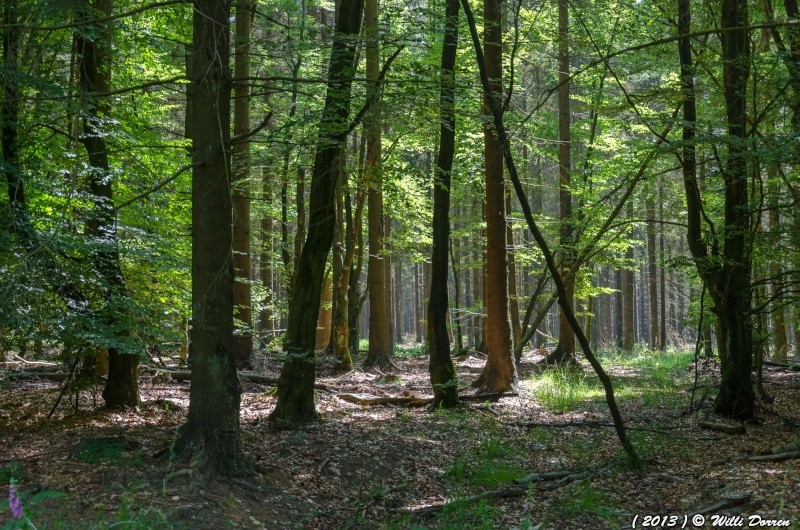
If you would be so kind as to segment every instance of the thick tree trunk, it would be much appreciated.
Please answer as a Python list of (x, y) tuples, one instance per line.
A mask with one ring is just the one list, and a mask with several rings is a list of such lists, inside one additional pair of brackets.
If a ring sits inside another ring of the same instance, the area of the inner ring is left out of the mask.
[(363, 14), (363, 0), (341, 0), (329, 66), (327, 95), (320, 126), (312, 177), (308, 232), (293, 282), (292, 293), (294, 297), (289, 316), (285, 344), (288, 357), (281, 372), (277, 395), (277, 405), (269, 418), (279, 426), (290, 426), (316, 419), (318, 415), (314, 406), (314, 386), (315, 376), (314, 341), (324, 273), (333, 238), (336, 214), (334, 200), (339, 170), (338, 158), (341, 154), (341, 145), (346, 139), (351, 97), (351, 87), (354, 74), (355, 48)]
[(458, 388), (455, 370), (451, 358), (447, 322), (448, 300), (448, 249), (450, 242), (450, 221), (449, 216), (451, 175), (455, 146), (455, 66), (457, 46), (459, 0), (447, 0), (445, 28), (441, 61), (440, 80), (440, 136), (438, 153), (434, 175), (433, 210), (432, 280), (428, 304), (428, 316), (426, 340), (429, 357), (429, 372), (434, 394), (433, 407), (458, 407)]
[[(252, 327), (253, 323), (252, 306), (250, 219), (250, 139), (244, 139), (233, 145), (233, 176), (232, 180), (233, 206), (233, 262), (235, 278), (234, 291), (234, 316), (236, 323), (233, 347), (234, 357), (239, 368), (251, 368), (252, 346)], [(250, 127), (250, 48), (252, 21), (254, 15), (253, 0), (236, 0), (235, 51), (235, 76), (237, 80), (234, 84), (234, 134), (238, 136), (248, 134)]]
[[(390, 278), (386, 276), (388, 268), (384, 262), (387, 257), (384, 251), (385, 225), (383, 211), (381, 148), (381, 121), (379, 107), (377, 103), (365, 116), (367, 143), (367, 151), (365, 165), (365, 179), (369, 188), (368, 197), (368, 227), (369, 253), (368, 270), (370, 323), (369, 328), (369, 343), (365, 365), (385, 369), (389, 367), (392, 347), (391, 327), (387, 295)], [(380, 55), (378, 28), (378, 0), (366, 0), (365, 15), (367, 89), (371, 97), (376, 97)]]
[(200, 456), (209, 471), (225, 475), (233, 475), (242, 472), (239, 427), (241, 391), (232, 350), (234, 329), (233, 322), (232, 208), (230, 182), (230, 98), (232, 86), (229, 65), (230, 48), (229, 37), (230, 1), (196, 0), (194, 4), (193, 47), (190, 71), (194, 74), (190, 80), (192, 89), (191, 108), (193, 120), (190, 125), (194, 165), (192, 184), (192, 334), (191, 350), (192, 376), (188, 417), (180, 432), (177, 448)]
[[(679, 38), (679, 50), (684, 101), (683, 168), (687, 205), (688, 243), (699, 273), (713, 300), (717, 318), (718, 344), (721, 366), (720, 390), (715, 403), (715, 413), (740, 419), (752, 418), (754, 410), (754, 394), (751, 375), (753, 351), (752, 330), (750, 310), (750, 276), (751, 262), (747, 237), (751, 229), (748, 196), (746, 93), (749, 74), (749, 56), (747, 0), (723, 0), (721, 26), (724, 90), (729, 137), (727, 162), (722, 174), (725, 184), (724, 211), (724, 230), (721, 252), (716, 243), (711, 246), (711, 255), (702, 234), (701, 215), (702, 203), (696, 176), (694, 141), (696, 114), (691, 45), (688, 37)], [(690, 0), (679, 0), (679, 33), (684, 36), (690, 32)]]
[[(508, 274), (506, 243), (506, 207), (502, 146), (492, 122), (488, 120), (483, 123), (484, 135), (484, 156), (486, 188), (486, 261), (484, 295), (486, 303), (486, 317), (485, 336), (488, 359), (483, 373), (477, 382), (481, 391), (489, 393), (505, 392), (511, 389), (518, 382), (513, 354), (512, 335), (509, 315)], [(491, 93), (484, 94), (484, 114), (488, 115), (492, 104), (487, 98), (502, 99), (502, 31), (501, 0), (484, 0), (484, 45), (486, 52), (486, 68), (492, 89)]]
[[(110, 109), (107, 98), (96, 95), (109, 92), (111, 83), (111, 32), (107, 24), (89, 23), (76, 31), (77, 67), (83, 117), (83, 131), (80, 139), (88, 154), (90, 187), (94, 200), (94, 207), (88, 225), (90, 235), (94, 238), (91, 258), (94, 268), (103, 277), (106, 303), (103, 313), (104, 323), (120, 337), (130, 336), (130, 318), (125, 315), (127, 293), (121, 268), (116, 227), (116, 211), (114, 206), (112, 182), (105, 131), (99, 129), (99, 124), (108, 114)], [(121, 351), (117, 346), (107, 347), (109, 355), (109, 371), (103, 395), (107, 408), (118, 408), (139, 405), (138, 372), (139, 356), (135, 353)], [(87, 9), (95, 10), (107, 17), (111, 15), (112, 5), (110, 0), (96, 0), (92, 5), (87, 4)]]

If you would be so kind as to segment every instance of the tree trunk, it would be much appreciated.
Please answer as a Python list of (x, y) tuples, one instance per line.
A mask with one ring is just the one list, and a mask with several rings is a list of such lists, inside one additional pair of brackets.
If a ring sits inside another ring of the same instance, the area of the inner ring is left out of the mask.
[(341, 154), (341, 145), (346, 139), (351, 97), (351, 87), (355, 71), (355, 49), (359, 34), (363, 12), (363, 0), (341, 0), (329, 65), (327, 93), (320, 126), (312, 177), (308, 232), (293, 282), (292, 293), (294, 297), (289, 316), (285, 344), (288, 357), (283, 366), (278, 386), (276, 407), (269, 418), (278, 426), (290, 426), (316, 419), (318, 415), (314, 407), (315, 360), (313, 348), (324, 273), (333, 238), (335, 223), (335, 209), (334, 198), (339, 171), (338, 158)]
[(519, 306), (517, 291), (515, 252), (512, 224), (510, 216), (511, 214), (512, 204), (510, 190), (506, 190), (506, 212), (507, 214), (506, 235), (508, 273), (509, 313), (511, 324), (513, 344), (515, 345), (519, 343), (521, 339), (521, 326)]
[(624, 330), (624, 321), (623, 314), (624, 310), (623, 305), (623, 272), (621, 268), (615, 268), (614, 273), (615, 291), (613, 295), (614, 309), (614, 335), (613, 346), (616, 348), (622, 348), (623, 344)]
[(193, 119), (190, 125), (194, 165), (192, 183), (192, 324), (191, 360), (192, 376), (188, 417), (179, 434), (178, 449), (198, 456), (210, 472), (233, 476), (242, 471), (239, 425), (241, 391), (232, 350), (234, 328), (233, 317), (232, 212), (230, 178), (230, 99), (232, 84), (229, 67), (230, 47), (229, 37), (230, 1), (196, 0), (194, 4), (193, 31), (193, 52), (191, 58), (191, 111)]
[[(635, 298), (634, 294), (635, 272), (632, 268), (626, 268), (623, 272), (623, 331), (624, 335), (623, 340), (623, 351), (630, 353), (633, 351), (635, 340)], [(629, 262), (633, 264), (634, 254), (634, 249), (631, 244), (626, 251), (626, 257)], [(633, 218), (633, 210), (632, 203), (629, 203), (627, 209), (627, 217), (629, 221)]]
[(648, 297), (649, 346), (652, 351), (656, 351), (660, 349), (659, 340), (658, 295), (657, 260), (655, 216), (656, 216), (655, 201), (652, 192), (646, 197), (647, 227), (647, 275)]
[[(103, 291), (106, 302), (103, 312), (104, 323), (122, 340), (131, 334), (130, 317), (127, 313), (127, 294), (120, 262), (111, 172), (105, 131), (100, 129), (99, 123), (109, 115), (110, 107), (107, 97), (96, 95), (110, 92), (111, 76), (111, 31), (109, 25), (96, 22), (81, 27), (76, 31), (77, 69), (83, 119), (83, 130), (81, 141), (88, 153), (90, 186), (94, 201), (94, 207), (88, 224), (89, 234), (94, 238), (91, 259), (93, 265), (104, 281)], [(139, 405), (138, 371), (139, 357), (135, 352), (124, 352), (117, 346), (111, 346), (107, 348), (109, 355), (109, 375), (102, 395), (108, 408), (130, 407)], [(106, 17), (111, 15), (112, 5), (110, 0), (97, 0), (92, 4), (87, 2), (85, 11), (94, 10)]]
[[(772, 292), (772, 307), (771, 316), (774, 330), (773, 343), (773, 357), (780, 362), (786, 362), (788, 347), (783, 294), (784, 284), (781, 257), (781, 253), (776, 253), (770, 257), (770, 269)], [(779, 179), (777, 162), (770, 161), (767, 166), (768, 180), (767, 190), (768, 196), (768, 215), (770, 234), (769, 240), (774, 248), (779, 248), (781, 231), (780, 230), (779, 194), (778, 179)]]
[[(384, 251), (384, 224), (381, 165), (381, 118), (377, 104), (365, 115), (365, 126), (367, 138), (367, 151), (365, 165), (365, 179), (369, 188), (368, 197), (368, 228), (369, 250), (368, 275), (370, 306), (369, 343), (365, 365), (385, 369), (389, 367), (392, 344), (391, 327), (389, 316), (388, 284), (390, 280), (386, 275), (388, 268), (383, 261), (388, 258)], [(378, 0), (366, 0), (365, 15), (367, 90), (371, 97), (376, 97), (380, 55), (378, 28)]]
[(458, 388), (455, 370), (451, 358), (447, 324), (448, 298), (448, 249), (450, 242), (450, 221), (449, 216), (451, 175), (455, 146), (455, 66), (457, 46), (459, 0), (447, 0), (440, 75), (440, 136), (433, 191), (433, 215), (432, 228), (433, 232), (431, 285), (428, 303), (428, 316), (426, 340), (429, 357), (429, 372), (434, 394), (433, 408), (443, 407), (450, 408), (458, 406)]
[[(509, 316), (508, 273), (506, 245), (506, 196), (503, 175), (503, 156), (498, 134), (491, 121), (487, 120), (483, 123), (484, 137), (484, 157), (486, 189), (486, 258), (484, 295), (486, 302), (486, 317), (485, 336), (488, 359), (483, 374), (476, 383), (482, 392), (493, 393), (508, 391), (517, 383), (517, 376), (513, 353), (511, 325)], [(502, 99), (502, 31), (501, 0), (484, 0), (484, 44), (486, 56), (486, 68), (492, 92), (484, 94), (483, 113), (489, 116), (492, 103), (487, 98)]]
[[(232, 181), (233, 207), (233, 262), (235, 278), (234, 291), (234, 316), (236, 324), (233, 346), (234, 357), (238, 368), (251, 368), (253, 347), (252, 338), (252, 286), (251, 277), (250, 204), (250, 139), (243, 139), (233, 145), (233, 177)], [(234, 134), (238, 136), (248, 134), (250, 127), (250, 48), (252, 21), (254, 15), (253, 0), (236, 0), (235, 49), (235, 76), (237, 80), (234, 84)]]
[[(585, 356), (597, 375), (604, 389), (606, 400), (619, 440), (629, 459), (630, 464), (636, 468), (640, 468), (642, 464), (628, 436), (618, 407), (614, 395), (613, 387), (610, 379), (593, 353), (587, 339), (575, 317), (572, 307), (567, 301), (568, 297), (563, 280), (548, 245), (534, 219), (515, 165), (503, 120), (503, 113), (499, 102), (489, 100), (489, 105), (502, 154), (527, 224), (542, 253), (557, 290), (560, 305), (577, 337)], [(468, 0), (461, 0), (468, 23), (475, 51), (483, 89), (485, 97), (492, 95), (492, 88), (481, 47), (474, 18)]]
[[(571, 223), (572, 213), (572, 198), (570, 186), (571, 174), (570, 103), (570, 70), (568, 37), (569, 39), (569, 19), (568, 0), (559, 0), (558, 58), (559, 74), (558, 106), (559, 110), (559, 206), (560, 236), (563, 270), (568, 270), (574, 258), (572, 244), (573, 231)], [(575, 364), (575, 337), (564, 312), (559, 309), (559, 339), (557, 347), (547, 358), (547, 362), (553, 364)], [(565, 286), (567, 297), (566, 303), (574, 307), (574, 275), (565, 275)]]
[[(275, 302), (274, 283), (274, 263), (273, 254), (274, 238), (273, 234), (274, 228), (274, 221), (270, 212), (266, 212), (260, 222), (261, 236), (260, 277), (265, 294), (260, 317), (260, 339), (265, 349), (274, 336), (274, 315), (273, 310)], [(273, 199), (272, 183), (266, 170), (263, 173), (263, 197), (266, 202), (271, 203)]]
[[(692, 58), (689, 36), (679, 38), (679, 48), (684, 105), (683, 150), (683, 170), (687, 204), (688, 243), (699, 273), (713, 300), (717, 318), (718, 344), (721, 366), (720, 390), (715, 403), (715, 413), (739, 419), (747, 419), (753, 416), (755, 398), (751, 378), (752, 348), (752, 327), (750, 321), (750, 273), (751, 265), (747, 237), (750, 231), (748, 196), (746, 95), (749, 72), (749, 54), (747, 5), (746, 0), (723, 0), (721, 14), (724, 91), (729, 134), (727, 163), (721, 174), (725, 184), (724, 211), (724, 231), (721, 252), (716, 243), (711, 246), (711, 256), (703, 237), (701, 219), (702, 204), (696, 174), (694, 136), (696, 116)], [(690, 32), (690, 0), (679, 0), (679, 33), (684, 36)]]

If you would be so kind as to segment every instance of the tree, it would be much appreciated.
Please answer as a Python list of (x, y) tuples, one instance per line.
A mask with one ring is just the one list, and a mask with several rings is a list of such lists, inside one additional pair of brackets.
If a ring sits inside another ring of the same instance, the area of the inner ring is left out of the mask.
[(747, 2), (743, 0), (724, 0), (722, 5), (721, 32), (725, 104), (728, 124), (727, 160), (721, 174), (725, 184), (723, 241), (707, 241), (702, 229), (703, 204), (697, 180), (695, 150), (696, 100), (694, 86), (694, 71), (689, 34), (691, 17), (689, 0), (679, 0), (679, 49), (683, 95), (683, 175), (687, 204), (688, 244), (699, 274), (714, 302), (713, 310), (717, 317), (718, 349), (721, 362), (720, 390), (715, 402), (715, 412), (739, 419), (750, 419), (754, 412), (754, 394), (751, 375), (752, 361), (752, 328), (750, 320), (750, 259), (747, 240), (750, 229), (748, 198), (748, 180), (746, 136), (747, 130), (746, 97), (749, 72), (749, 55)]
[(355, 72), (356, 37), (359, 33), (364, 6), (363, 0), (342, 0), (339, 7), (328, 72), (327, 93), (318, 135), (311, 185), (312, 191), (309, 212), (308, 232), (293, 279), (292, 290), (293, 300), (290, 310), (284, 348), (287, 355), (280, 375), (276, 406), (269, 419), (278, 426), (291, 426), (318, 418), (313, 402), (315, 373), (314, 344), (324, 274), (333, 239), (335, 226), (335, 193), (340, 170), (339, 158), (348, 132), (352, 82)]
[[(76, 31), (75, 41), (79, 90), (81, 95), (82, 129), (80, 140), (86, 150), (89, 161), (89, 181), (94, 203), (92, 212), (86, 229), (94, 241), (91, 256), (92, 265), (103, 279), (103, 295), (106, 300), (101, 317), (105, 325), (115, 333), (116, 339), (108, 343), (109, 371), (103, 395), (107, 408), (133, 407), (139, 404), (138, 372), (139, 360), (138, 354), (124, 351), (125, 338), (130, 335), (131, 319), (127, 317), (128, 299), (120, 261), (109, 152), (103, 123), (108, 117), (110, 109), (108, 97), (101, 95), (110, 92), (111, 80), (111, 35), (108, 24), (89, 20)], [(111, 0), (97, 0), (85, 4), (83, 10), (86, 15), (93, 10), (103, 17), (110, 17), (112, 9)]]
[[(485, 337), (488, 358), (483, 374), (474, 384), (484, 391), (491, 393), (509, 391), (516, 383), (517, 377), (513, 354), (512, 334), (509, 313), (508, 274), (506, 243), (506, 205), (505, 184), (503, 178), (503, 154), (497, 131), (492, 121), (487, 118), (483, 125), (484, 139), (484, 159), (486, 200), (485, 204), (486, 220), (486, 260), (484, 293), (486, 310)], [(485, 0), (484, 5), (484, 46), (486, 50), (486, 67), (493, 91), (484, 93), (483, 112), (488, 118), (492, 103), (488, 98), (502, 99), (502, 31), (501, 0)]]
[(192, 374), (187, 422), (181, 428), (177, 445), (180, 451), (197, 455), (212, 474), (233, 475), (241, 473), (244, 468), (241, 455), (239, 418), (241, 387), (237, 376), (233, 348), (233, 295), (234, 275), (232, 259), (232, 225), (230, 139), (232, 81), (229, 68), (230, 56), (230, 0), (194, 0), (193, 42), (190, 70), (191, 96), (189, 101), (191, 120), (189, 127), (194, 165), (192, 183), (192, 325), (191, 362)]
[[(503, 120), (502, 108), (497, 100), (487, 99), (503, 157), (529, 229), (543, 255), (544, 259), (557, 291), (559, 304), (563, 311), (582, 348), (583, 352), (599, 379), (604, 389), (606, 400), (618, 438), (633, 467), (641, 467), (642, 463), (629, 438), (614, 396), (613, 386), (609, 377), (595, 356), (576, 318), (572, 307), (569, 303), (565, 285), (549, 247), (534, 219), (516, 168)], [(471, 9), (468, 0), (460, 0), (469, 26), (484, 94), (486, 96), (490, 95), (493, 89)], [(626, 195), (630, 195), (632, 188), (630, 188)]]
[[(559, 210), (561, 251), (565, 268), (569, 268), (570, 263), (574, 259), (572, 245), (573, 232), (572, 225), (571, 161), (570, 116), (570, 83), (569, 40), (569, 17), (568, 0), (559, 0), (558, 5), (559, 12), (558, 43), (559, 86), (558, 91), (559, 133)], [(547, 358), (547, 363), (564, 364), (576, 364), (574, 332), (570, 327), (562, 308), (559, 312), (559, 339), (557, 347)], [(565, 287), (569, 304), (574, 305), (575, 276), (565, 275)]]
[(433, 408), (442, 407), (450, 408), (458, 405), (458, 389), (455, 371), (450, 355), (450, 343), (447, 326), (448, 296), (448, 253), (450, 241), (450, 221), (449, 217), (451, 176), (455, 146), (455, 67), (457, 47), (459, 0), (447, 0), (446, 7), (440, 77), (440, 136), (438, 153), (434, 174), (433, 200), (434, 204), (431, 285), (428, 306), (428, 315), (426, 339), (429, 358), (429, 370), (434, 393)]
[[(386, 369), (391, 363), (390, 357), (392, 349), (391, 324), (388, 310), (390, 301), (387, 296), (391, 279), (386, 273), (390, 270), (384, 263), (387, 258), (385, 251), (385, 224), (384, 220), (381, 167), (381, 129), (380, 106), (375, 103), (365, 117), (365, 133), (367, 138), (365, 168), (365, 177), (368, 187), (368, 229), (369, 249), (368, 272), (369, 294), (369, 344), (365, 365)], [(367, 91), (371, 98), (377, 100), (379, 87), (378, 82), (379, 69), (378, 0), (366, 0), (365, 11), (366, 58), (367, 66)]]
[[(235, 278), (234, 289), (234, 318), (238, 323), (233, 344), (233, 351), (238, 367), (250, 367), (253, 346), (252, 335), (253, 318), (252, 307), (250, 212), (250, 139), (245, 137), (233, 144), (233, 177), (232, 181), (233, 199), (233, 262)], [(253, 0), (236, 0), (235, 52), (234, 113), (234, 135), (240, 137), (247, 136), (250, 131), (250, 45), (253, 15)]]

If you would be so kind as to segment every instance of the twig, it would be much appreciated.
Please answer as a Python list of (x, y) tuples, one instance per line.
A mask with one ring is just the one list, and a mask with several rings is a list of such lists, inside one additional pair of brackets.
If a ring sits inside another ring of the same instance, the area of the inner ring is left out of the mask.
[(77, 366), (80, 360), (80, 356), (76, 355), (75, 361), (73, 363), (69, 374), (63, 385), (56, 401), (54, 405), (47, 416), (47, 420), (50, 420), (55, 411), (60, 403), (61, 400), (69, 385), (69, 383), (72, 379)]

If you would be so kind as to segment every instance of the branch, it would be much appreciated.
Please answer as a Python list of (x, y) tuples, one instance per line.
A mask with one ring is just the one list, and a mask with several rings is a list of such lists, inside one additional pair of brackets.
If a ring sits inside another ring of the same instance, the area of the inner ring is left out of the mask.
[(367, 98), (365, 103), (345, 130), (339, 136), (340, 141), (346, 137), (357, 127), (371, 107), (377, 102), (380, 96), (381, 88), (383, 86), (385, 78), (392, 63), (405, 47), (405, 44), (399, 48), (388, 58), (381, 71), (376, 81), (376, 90), (373, 91), (371, 96)]
[(168, 178), (136, 196), (124, 202), (116, 207), (117, 211), (139, 200), (144, 198), (157, 191), (176, 179), (188, 170), (192, 169), (193, 165), (188, 165), (181, 168)]
[(268, 124), (273, 115), (273, 111), (269, 111), (262, 121), (259, 125), (250, 131), (233, 137), (231, 140), (231, 144), (236, 144), (241, 143), (249, 138), (253, 136), (265, 128)]

